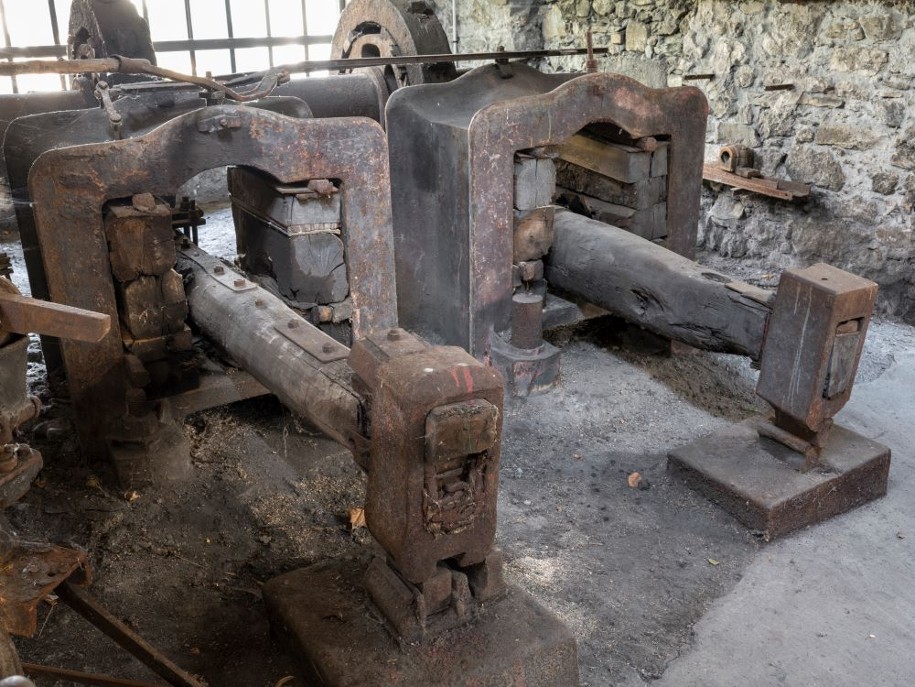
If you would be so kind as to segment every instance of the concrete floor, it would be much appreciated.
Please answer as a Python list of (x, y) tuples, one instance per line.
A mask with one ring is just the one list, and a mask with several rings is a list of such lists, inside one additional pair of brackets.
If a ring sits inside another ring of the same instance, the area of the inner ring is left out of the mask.
[(915, 349), (910, 347), (896, 352), (894, 363), (879, 378), (856, 387), (851, 401), (837, 418), (842, 424), (891, 446), (893, 454), (888, 495), (884, 499), (763, 548), (733, 590), (714, 603), (707, 614), (696, 624), (691, 645), (672, 663), (657, 684), (665, 686), (802, 685), (894, 686), (911, 685), (915, 676), (915, 473)]

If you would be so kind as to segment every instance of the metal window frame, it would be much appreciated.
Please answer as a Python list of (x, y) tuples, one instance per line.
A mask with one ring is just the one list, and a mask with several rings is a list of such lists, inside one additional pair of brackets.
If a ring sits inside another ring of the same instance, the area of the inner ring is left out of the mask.
[[(284, 46), (295, 45), (304, 47), (305, 59), (309, 59), (311, 46), (332, 43), (333, 35), (308, 35), (307, 0), (301, 0), (302, 22), (302, 35), (291, 37), (273, 37), (270, 22), (270, 0), (264, 0), (264, 13), (267, 30), (267, 37), (241, 38), (235, 37), (231, 0), (225, 0), (227, 37), (214, 39), (195, 39), (191, 9), (193, 0), (184, 0), (185, 14), (188, 38), (184, 40), (154, 41), (154, 48), (157, 53), (186, 52), (190, 55), (192, 75), (197, 75), (196, 52), (206, 50), (229, 50), (231, 72), (237, 72), (236, 50), (267, 47), (269, 67), (274, 67), (274, 48)], [(6, 15), (4, 0), (0, 0), (0, 28), (3, 34), (3, 45), (0, 49), (0, 60), (59, 58), (67, 58), (67, 46), (61, 42), (59, 20), (54, 0), (48, 0), (48, 4), (54, 45), (32, 46), (25, 47), (12, 45)], [(141, 12), (145, 20), (149, 22), (148, 0), (142, 0)], [(16, 76), (11, 76), (13, 93), (20, 93)], [(67, 79), (61, 75), (61, 90), (67, 90)], [(338, 0), (341, 13), (346, 5), (346, 0)]]

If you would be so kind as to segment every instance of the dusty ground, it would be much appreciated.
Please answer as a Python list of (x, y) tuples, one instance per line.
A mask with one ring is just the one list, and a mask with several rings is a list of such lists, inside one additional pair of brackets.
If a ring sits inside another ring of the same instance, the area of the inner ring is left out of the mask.
[[(559, 614), (579, 637), (582, 685), (633, 685), (653, 681), (690, 645), (692, 628), (713, 601), (733, 588), (766, 545), (724, 513), (665, 474), (666, 451), (765, 408), (753, 395), (753, 372), (744, 359), (702, 353), (669, 358), (619, 346), (612, 323), (600, 321), (553, 335), (563, 350), (563, 385), (551, 394), (507, 403), (501, 480), (499, 542), (506, 555), (508, 578)], [(97, 571), (93, 594), (181, 665), (219, 687), (274, 685), (294, 670), (294, 663), (270, 638), (259, 586), (277, 574), (330, 557), (360, 559), (374, 544), (364, 530), (348, 531), (347, 509), (361, 505), (365, 482), (346, 452), (293, 419), (274, 400), (262, 399), (199, 414), (185, 424), (193, 448), (194, 472), (191, 481), (148, 489), (133, 495), (121, 493), (106, 466), (85, 464), (68, 429), (69, 407), (43, 390), (49, 408), (45, 421), (26, 437), (45, 457), (47, 467), (32, 492), (7, 514), (21, 536), (85, 548)], [(37, 637), (17, 643), (24, 660), (154, 681), (149, 673), (61, 604), (42, 607)], [(915, 329), (884, 321), (872, 327), (860, 379), (875, 380), (891, 365), (896, 350), (915, 347)], [(647, 490), (629, 489), (626, 477), (639, 470), (651, 484)], [(225, 239), (217, 239), (216, 252), (228, 250)]]

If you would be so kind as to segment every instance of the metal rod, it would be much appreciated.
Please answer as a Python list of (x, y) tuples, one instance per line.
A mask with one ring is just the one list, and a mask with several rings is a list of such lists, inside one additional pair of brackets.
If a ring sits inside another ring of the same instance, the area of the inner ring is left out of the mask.
[[(228, 38), (233, 39), (234, 37), (234, 29), (233, 24), (231, 0), (225, 0), (227, 31)], [(236, 52), (234, 48), (229, 48), (230, 58), (230, 67), (233, 73), (237, 70), (236, 57)]]
[[(529, 51), (507, 51), (388, 57), (353, 58), (329, 60), (314, 60), (279, 66), (280, 70), (290, 73), (305, 73), (324, 70), (350, 70), (364, 67), (449, 62), (530, 59), (558, 56), (575, 56), (588, 54), (587, 49), (572, 48)], [(84, 73), (88, 71), (117, 71), (116, 60), (110, 58), (102, 64), (103, 60), (60, 61), (38, 60), (5, 64), (0, 64), (0, 76), (5, 75), (36, 73)], [(608, 48), (594, 48), (593, 54), (608, 54)], [(169, 72), (174, 75), (178, 72)]]
[(66, 680), (73, 683), (106, 687), (160, 687), (151, 683), (117, 678), (40, 665), (27, 663), (23, 663), (22, 667), (26, 674), (32, 677), (46, 677), (55, 679)]
[[(307, 9), (307, 0), (301, 0), (302, 21), (302, 25), (303, 29), (302, 35), (307, 36), (308, 34)], [(309, 52), (307, 44), (305, 47), (304, 54), (305, 60), (308, 61), (309, 57)]]
[(158, 675), (175, 687), (204, 687), (201, 683), (174, 663), (108, 611), (87, 593), (65, 581), (55, 591), (65, 603)]
[[(269, 0), (264, 0), (264, 8), (265, 14), (267, 35), (268, 39), (272, 37), (270, 9), (270, 4)], [(273, 48), (268, 46), (268, 64), (271, 69), (274, 67), (274, 59)]]
[[(59, 27), (55, 1), (53, 0), (48, 0), (49, 12), (51, 21), (52, 35), (55, 45), (61, 45)], [(60, 75), (61, 90), (66, 90), (67, 86), (65, 75)]]
[[(307, 36), (256, 38), (235, 37), (231, 38), (162, 41), (154, 43), (155, 52), (186, 52), (193, 49), (199, 51), (205, 50), (236, 49), (267, 47), (275, 47), (287, 45), (311, 45), (329, 43), (333, 36), (325, 35)], [(46, 46), (11, 47), (0, 47), (0, 59), (25, 58), (58, 58), (67, 57), (66, 46), (48, 45)]]
[(149, 23), (149, 16), (148, 5), (147, 0), (142, 0), (142, 9), (144, 20), (148, 27)]
[[(191, 11), (190, 0), (184, 0), (185, 8), (186, 22), (188, 38), (192, 42), (194, 38), (193, 31), (192, 15)], [(194, 49), (190, 49), (189, 52), (191, 64), (191, 71), (193, 76), (197, 76), (197, 68), (196, 53)]]

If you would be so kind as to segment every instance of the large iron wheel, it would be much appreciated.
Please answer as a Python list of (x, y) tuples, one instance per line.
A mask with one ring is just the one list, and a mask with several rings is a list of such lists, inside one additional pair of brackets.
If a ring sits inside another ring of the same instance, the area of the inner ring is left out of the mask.
[[(352, 0), (342, 12), (333, 40), (331, 54), (333, 59), (406, 56), (451, 53), (446, 33), (435, 15), (433, 6), (425, 0)], [(384, 68), (385, 78), (391, 91), (403, 86), (449, 81), (456, 77), (454, 63), (442, 63), (388, 66)]]

